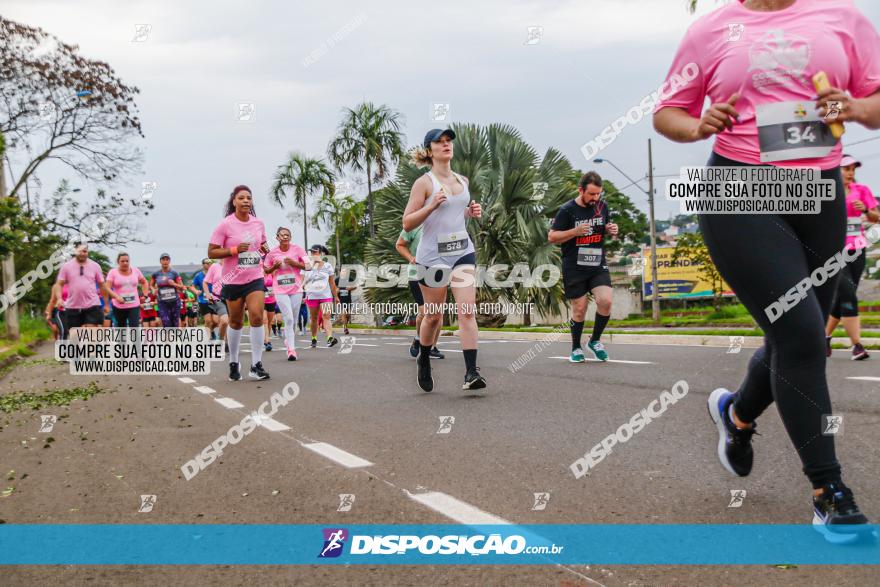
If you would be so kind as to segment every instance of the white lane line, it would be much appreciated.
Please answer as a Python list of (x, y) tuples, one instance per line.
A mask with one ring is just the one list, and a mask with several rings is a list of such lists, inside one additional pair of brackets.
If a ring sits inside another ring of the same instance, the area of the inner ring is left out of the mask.
[(209, 387), (205, 386), (198, 386), (193, 388), (195, 389), (195, 390), (203, 394), (212, 394), (217, 392), (213, 389)]
[(188, 377), (178, 377), (178, 380), (183, 383), (187, 384), (191, 384), (196, 382), (196, 381)]
[(858, 376), (854, 377), (847, 377), (847, 379), (853, 380), (874, 381), (880, 381), (880, 377), (862, 376)]
[(426, 492), (428, 493), (409, 494), (410, 498), (440, 513), (445, 516), (462, 524), (472, 524), (476, 525), (491, 524), (497, 524), (510, 525), (510, 522), (481, 510), (476, 507), (447, 494), (440, 492)]
[(365, 343), (356, 342), (354, 346), (358, 346), (377, 347), (381, 345)]
[(463, 350), (457, 349), (453, 349), (440, 347), (436, 347), (443, 352), (450, 352), (463, 353)]
[(306, 444), (302, 446), (314, 452), (348, 468), (368, 467), (372, 465), (373, 463), (345, 451), (327, 443), (321, 442)]
[[(642, 364), (649, 365), (655, 363), (644, 361), (616, 360), (609, 359), (605, 362), (628, 364)], [(569, 357), (561, 356), (552, 356), (548, 358), (554, 359), (569, 360)], [(586, 358), (585, 360), (588, 362), (602, 362), (597, 359), (593, 358)]]
[(240, 403), (230, 398), (220, 397), (222, 398), (214, 398), (214, 401), (224, 406), (224, 407), (232, 409), (243, 408), (243, 404)]
[(261, 426), (273, 432), (290, 430), (290, 427), (271, 418), (264, 417), (257, 413), (254, 413), (253, 416), (255, 421)]

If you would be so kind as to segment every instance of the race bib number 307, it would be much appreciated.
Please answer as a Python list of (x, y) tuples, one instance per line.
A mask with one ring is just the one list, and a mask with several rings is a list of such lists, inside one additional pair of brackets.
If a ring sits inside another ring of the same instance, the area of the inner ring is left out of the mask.
[(838, 142), (831, 133), (830, 129), (822, 120), (814, 109), (814, 103), (807, 101), (792, 101), (757, 105), (756, 111), (761, 162), (768, 162), (825, 157), (831, 152)]
[(577, 260), (577, 264), (580, 266), (593, 267), (597, 267), (601, 265), (602, 257), (602, 248), (585, 247), (581, 247), (578, 249)]

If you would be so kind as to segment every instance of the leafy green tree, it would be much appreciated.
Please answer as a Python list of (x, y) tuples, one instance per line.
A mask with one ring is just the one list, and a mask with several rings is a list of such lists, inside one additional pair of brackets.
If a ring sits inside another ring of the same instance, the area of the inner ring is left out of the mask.
[(672, 258), (672, 262), (676, 262), (683, 258), (687, 259), (694, 265), (700, 268), (696, 271), (700, 277), (711, 284), (713, 295), (713, 304), (716, 311), (720, 311), (723, 289), (723, 280), (710, 255), (701, 233), (700, 232), (682, 234), (678, 239)]
[(274, 175), (270, 193), (275, 202), (283, 207), (286, 198), (291, 198), (296, 206), (300, 207), (303, 213), (304, 247), (308, 249), (308, 199), (316, 194), (323, 198), (327, 194), (333, 194), (335, 189), (334, 184), (334, 174), (323, 160), (308, 157), (300, 153), (294, 152), (289, 154), (287, 161), (278, 167)]
[(358, 202), (350, 195), (339, 197), (333, 192), (324, 192), (318, 200), (313, 222), (315, 228), (324, 228), (330, 230), (334, 237), (336, 247), (330, 246), (339, 263), (346, 262), (352, 262), (363, 257), (359, 256), (353, 258), (350, 254), (344, 256), (343, 251), (348, 251), (348, 247), (342, 247), (343, 235), (354, 235), (359, 239), (363, 236), (360, 229), (364, 219), (364, 211), (365, 207), (362, 202)]
[(328, 158), (339, 171), (350, 169), (357, 173), (365, 173), (367, 182), (367, 213), (369, 218), (370, 236), (375, 237), (373, 182), (382, 182), (387, 178), (393, 165), (399, 161), (403, 154), (405, 141), (401, 131), (401, 114), (384, 105), (377, 106), (370, 102), (364, 102), (353, 108), (346, 108), (343, 112), (344, 116), (337, 129), (337, 134), (328, 147)]

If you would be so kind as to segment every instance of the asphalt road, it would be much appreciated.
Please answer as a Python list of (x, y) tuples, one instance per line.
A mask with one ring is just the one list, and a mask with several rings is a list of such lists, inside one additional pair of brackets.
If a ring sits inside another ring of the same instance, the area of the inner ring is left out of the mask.
[[(0, 380), (2, 392), (69, 387), (95, 381), (109, 392), (63, 407), (18, 412), (0, 419), (0, 467), (15, 491), (0, 500), (0, 518), (7, 523), (285, 523), (297, 524), (430, 523), (808, 523), (811, 514), (809, 485), (774, 409), (761, 417), (754, 472), (747, 479), (733, 478), (722, 470), (715, 455), (716, 433), (706, 413), (706, 397), (716, 386), (737, 386), (752, 351), (678, 346), (609, 345), (610, 363), (568, 364), (566, 337), (549, 345), (514, 374), (507, 367), (536, 341), (483, 341), (478, 360), (489, 387), (479, 393), (460, 390), (465, 368), (457, 339), (444, 336), (439, 344), (447, 359), (434, 362), (435, 392), (419, 392), (407, 338), (358, 334), (350, 353), (336, 348), (300, 349), (300, 360), (289, 364), (281, 351), (263, 354), (271, 381), (227, 381), (225, 365), (215, 362), (211, 375), (131, 377), (71, 376), (50, 358), (50, 345)], [(257, 578), (264, 584), (575, 585), (872, 584), (877, 570), (864, 567), (693, 567), (549, 565), (506, 567), (411, 566), (407, 567), (63, 567), (66, 584), (251, 584)], [(845, 476), (865, 513), (880, 520), (880, 426), (880, 356), (855, 364), (840, 350), (828, 364), (835, 410), (846, 418), (837, 445)], [(188, 482), (179, 467), (291, 381), (301, 388), (298, 397)], [(577, 480), (568, 466), (681, 379), (687, 383), (689, 394), (596, 465), (589, 475)], [(4, 585), (30, 585), (58, 579), (58, 567), (19, 567), (4, 569)], [(50, 434), (39, 432), (41, 413), (61, 416)], [(153, 512), (138, 512), (142, 494), (157, 495)], [(729, 507), (732, 489), (747, 491), (741, 507)], [(341, 493), (355, 496), (350, 511), (339, 511)], [(550, 493), (545, 509), (535, 509), (535, 493)], [(242, 354), (243, 372), (250, 365), (247, 346)]]

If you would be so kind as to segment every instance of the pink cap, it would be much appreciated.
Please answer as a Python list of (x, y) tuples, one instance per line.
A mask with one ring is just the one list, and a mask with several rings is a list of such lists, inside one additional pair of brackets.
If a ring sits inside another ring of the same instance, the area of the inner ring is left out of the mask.
[(853, 157), (849, 155), (844, 154), (841, 161), (840, 166), (841, 167), (855, 166), (857, 168), (862, 166), (862, 163), (858, 161)]

